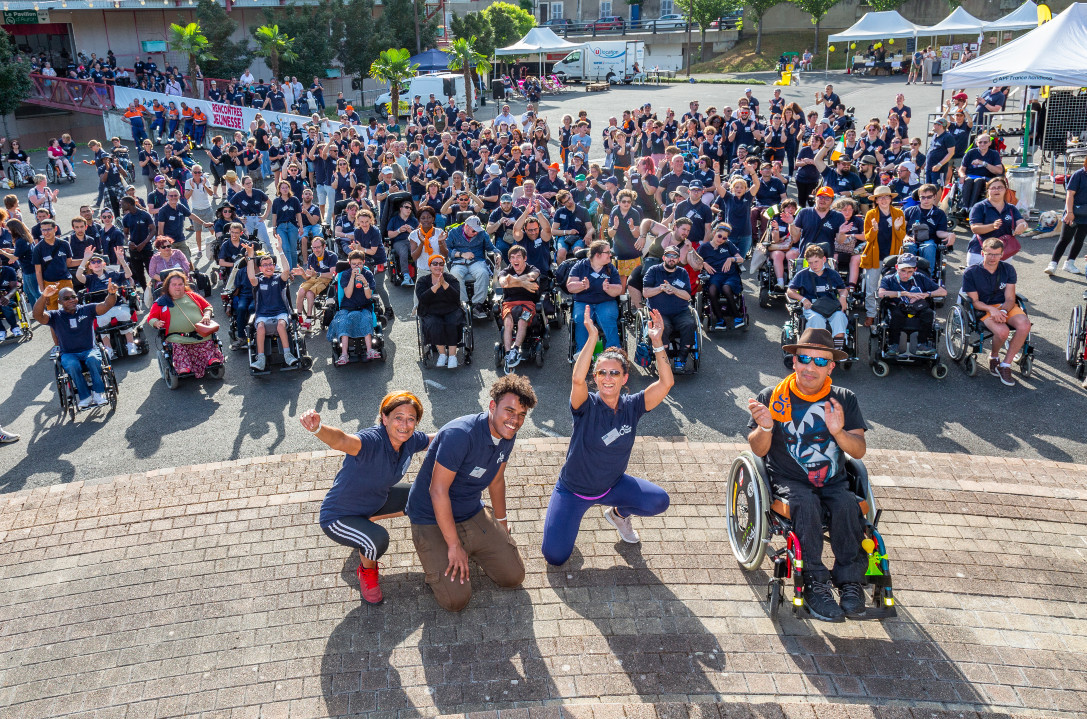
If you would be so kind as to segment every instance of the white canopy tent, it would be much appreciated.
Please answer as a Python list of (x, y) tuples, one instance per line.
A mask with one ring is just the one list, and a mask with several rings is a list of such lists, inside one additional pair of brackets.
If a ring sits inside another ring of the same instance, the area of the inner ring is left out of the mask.
[(984, 28), (985, 32), (1008, 31), (1037, 28), (1038, 24), (1038, 6), (1032, 0), (1028, 0), (1012, 12), (997, 20), (985, 23)]
[(522, 39), (509, 46), (495, 50), (495, 56), (507, 56), (538, 55), (540, 67), (539, 74), (543, 75), (544, 60), (547, 53), (570, 52), (585, 48), (585, 43), (571, 43), (559, 37), (549, 28), (536, 27), (531, 29)]
[(860, 20), (847, 30), (828, 36), (828, 44), (839, 41), (856, 40), (860, 41), (915, 37), (918, 33), (919, 27), (905, 19), (897, 11), (867, 12)]
[(935, 36), (972, 34), (982, 31), (986, 23), (972, 15), (960, 6), (951, 13), (939, 23), (930, 27), (922, 27), (918, 29), (918, 36)]
[(971, 61), (950, 69), (942, 74), (943, 88), (977, 88), (998, 85), (1087, 87), (1087, 3), (1073, 3), (1062, 13), (1025, 35)]

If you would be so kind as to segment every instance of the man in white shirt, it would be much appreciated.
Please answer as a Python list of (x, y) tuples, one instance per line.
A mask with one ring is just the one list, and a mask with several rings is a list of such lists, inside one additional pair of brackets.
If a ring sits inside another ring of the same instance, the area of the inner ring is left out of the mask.
[(284, 102), (288, 112), (292, 112), (296, 100), (293, 86), (289, 81), (285, 80), (282, 84), (280, 89), (284, 96)]
[(517, 121), (515, 117), (510, 114), (510, 107), (507, 103), (502, 106), (502, 112), (492, 120), (492, 127), (496, 129), (503, 123), (507, 124), (510, 128), (514, 127)]
[(252, 74), (248, 68), (244, 72), (240, 78), (240, 82), (245, 85), (251, 84), (255, 82), (255, 78)]

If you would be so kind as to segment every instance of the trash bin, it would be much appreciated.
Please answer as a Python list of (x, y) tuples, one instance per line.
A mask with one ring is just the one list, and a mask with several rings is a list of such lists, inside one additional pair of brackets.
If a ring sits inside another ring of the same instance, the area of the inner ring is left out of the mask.
[(1035, 205), (1039, 178), (1039, 167), (1035, 164), (1025, 166), (1008, 168), (1007, 173), (1008, 185), (1017, 195), (1017, 207), (1023, 216), (1027, 217)]

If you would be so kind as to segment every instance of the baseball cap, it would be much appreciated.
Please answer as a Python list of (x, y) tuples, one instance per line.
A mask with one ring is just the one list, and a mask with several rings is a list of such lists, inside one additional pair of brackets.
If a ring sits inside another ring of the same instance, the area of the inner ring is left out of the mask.
[(165, 181), (166, 178), (162, 175), (161, 174), (155, 176), (153, 182), (157, 183)]
[(500, 198), (500, 203), (512, 202), (513, 198), (511, 194), (507, 193), (503, 193)]
[(580, 182), (587, 181), (586, 175), (582, 174), (580, 174), (575, 177), (575, 181)]
[(464, 224), (468, 227), (478, 232), (482, 231), (483, 229), (480, 219), (477, 216), (473, 215), (466, 220)]
[(587, 158), (586, 157), (585, 153), (579, 151), (574, 154), (574, 157), (579, 157), (583, 159)]
[(956, 101), (961, 101), (968, 100), (968, 95), (965, 93), (958, 93), (953, 95), (952, 99)]
[(752, 92), (752, 88), (750, 87), (745, 87), (744, 93)]
[(816, 196), (820, 197), (824, 196), (834, 198), (835, 194), (833, 189), (827, 186), (823, 186), (816, 191)]
[(675, 246), (671, 246), (663, 250), (663, 255), (674, 255), (678, 257), (680, 254), (679, 250)]
[(619, 181), (617, 177), (615, 176), (610, 176), (606, 178), (605, 178), (604, 182), (618, 185)]
[(390, 175), (394, 174), (393, 171), (392, 167), (388, 166), (386, 166), (382, 168), (382, 174), (385, 175)]
[(898, 256), (897, 263), (896, 263), (898, 267), (917, 267), (918, 262), (916, 256), (910, 253), (905, 253)]
[(947, 123), (946, 119), (945, 119), (941, 117), (934, 120), (933, 124), (936, 125), (938, 124), (946, 127)]
[(688, 186), (689, 190), (703, 190), (704, 188), (702, 183), (698, 180), (691, 180)]

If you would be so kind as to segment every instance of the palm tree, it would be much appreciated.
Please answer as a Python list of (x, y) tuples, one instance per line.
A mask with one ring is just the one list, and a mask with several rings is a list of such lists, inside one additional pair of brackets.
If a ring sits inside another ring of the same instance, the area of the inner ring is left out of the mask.
[(474, 67), (477, 73), (489, 73), (491, 69), (491, 64), (485, 56), (475, 50), (476, 35), (469, 38), (457, 38), (448, 49), (450, 56), (449, 69), (455, 71), (459, 70), (463, 72), (466, 91), (467, 111), (469, 117), (474, 117), (473, 104), (473, 92), (474, 88), (472, 76)]
[(401, 83), (415, 76), (418, 65), (410, 61), (411, 54), (406, 48), (383, 50), (370, 66), (370, 76), (377, 81), (388, 83), (390, 88), (390, 101), (389, 112), (395, 123), (400, 114), (400, 107), (399, 100)]
[(284, 60), (290, 62), (295, 60), (299, 57), (293, 46), (296, 39), (280, 32), (278, 25), (265, 25), (255, 29), (253, 35), (258, 45), (257, 54), (268, 60), (273, 77), (279, 80), (279, 63)]
[[(183, 26), (175, 23), (170, 25), (169, 32), (170, 36), (169, 40), (171, 49), (175, 52), (187, 55), (187, 69), (190, 75), (193, 75), (198, 62), (218, 59), (209, 52), (209, 40), (203, 33), (200, 24), (193, 22)], [(198, 97), (200, 97), (202, 88), (197, 85), (195, 78), (191, 78)]]

